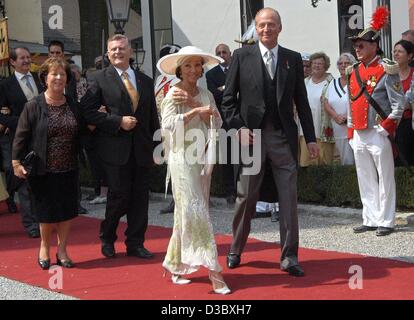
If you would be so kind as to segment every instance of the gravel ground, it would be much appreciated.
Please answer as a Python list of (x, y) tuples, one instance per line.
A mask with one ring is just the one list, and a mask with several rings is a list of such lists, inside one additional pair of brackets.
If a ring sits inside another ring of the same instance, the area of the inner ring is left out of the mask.
[(11, 280), (0, 276), (0, 300), (76, 300), (76, 298), (50, 291), (37, 287), (31, 286), (17, 281)]
[[(360, 254), (370, 256), (389, 258), (414, 263), (414, 234), (413, 213), (398, 213), (396, 232), (386, 237), (376, 237), (374, 232), (369, 232), (357, 235), (352, 232), (352, 227), (361, 224), (361, 210), (345, 208), (330, 208), (319, 206), (299, 205), (300, 247)], [(24, 299), (35, 300), (51, 300), (74, 299), (74, 298), (0, 277), (0, 300)], [(233, 214), (233, 208), (228, 207), (223, 199), (211, 199), (211, 216), (215, 233), (231, 234), (231, 229)], [(151, 194), (149, 210), (149, 225), (172, 227), (173, 223), (173, 214), (158, 214), (160, 209), (166, 206), (170, 200), (170, 195), (165, 200), (162, 194)], [(251, 237), (264, 241), (273, 242), (279, 242), (279, 224), (270, 222), (270, 218), (261, 218), (252, 220)], [(84, 200), (83, 205), (91, 212), (86, 216), (102, 219), (104, 217), (105, 205), (90, 205)], [(125, 221), (125, 217), (121, 220)]]

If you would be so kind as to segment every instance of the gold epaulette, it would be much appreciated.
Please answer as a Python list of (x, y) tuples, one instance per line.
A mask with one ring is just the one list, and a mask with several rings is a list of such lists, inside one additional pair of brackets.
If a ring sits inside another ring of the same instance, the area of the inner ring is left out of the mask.
[(390, 75), (394, 75), (399, 74), (399, 66), (396, 62), (386, 58), (385, 57), (382, 61), (382, 66), (383, 66), (386, 73)]
[(349, 76), (352, 72), (354, 68), (355, 67), (359, 64), (361, 63), (359, 62), (357, 62), (352, 65), (347, 67), (345, 70), (346, 75)]

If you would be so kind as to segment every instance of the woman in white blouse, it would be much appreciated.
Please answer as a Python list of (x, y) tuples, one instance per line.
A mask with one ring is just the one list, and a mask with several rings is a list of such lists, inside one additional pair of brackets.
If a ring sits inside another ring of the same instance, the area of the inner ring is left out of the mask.
[(330, 66), (330, 58), (323, 52), (317, 52), (312, 54), (310, 58), (311, 64), (311, 76), (305, 79), (305, 84), (307, 92), (309, 103), (312, 113), (313, 122), (315, 130), (315, 134), (320, 152), (318, 158), (314, 159), (311, 159), (307, 149), (306, 143), (301, 126), (299, 127), (300, 147), (300, 157), (299, 162), (301, 167), (306, 167), (312, 165), (331, 165), (333, 158), (334, 143), (331, 128), (326, 126), (329, 121), (325, 121), (324, 109), (322, 103), (324, 95), (329, 84), (333, 78), (331, 74), (327, 72)]
[(349, 53), (342, 53), (337, 62), (337, 66), (340, 73), (340, 77), (332, 81), (329, 85), (326, 93), (324, 107), (326, 112), (328, 113), (332, 120), (332, 124), (335, 141), (335, 145), (340, 157), (340, 163), (343, 165), (354, 165), (354, 157), (352, 149), (348, 143), (347, 134), (347, 110), (349, 106), (349, 100), (346, 75), (345, 71), (347, 67), (355, 63), (356, 61), (353, 55)]

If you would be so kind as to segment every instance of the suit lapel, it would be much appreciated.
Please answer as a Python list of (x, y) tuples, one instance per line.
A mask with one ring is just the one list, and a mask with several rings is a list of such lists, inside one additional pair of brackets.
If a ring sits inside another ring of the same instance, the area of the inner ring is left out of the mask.
[(115, 84), (121, 91), (121, 100), (122, 98), (121, 108), (123, 108), (126, 114), (131, 114), (132, 112), (132, 103), (127, 90), (122, 80), (117, 71), (113, 65), (108, 66), (108, 74)]
[(263, 88), (263, 78), (262, 69), (263, 61), (259, 46), (258, 44), (255, 44), (250, 52), (251, 57), (250, 58), (251, 63), (249, 63), (249, 64), (251, 68), (251, 74), (253, 74), (253, 76), (257, 84), (258, 88), (264, 89)]
[(136, 112), (140, 112), (143, 110), (141, 110), (144, 106), (143, 107), (143, 103), (145, 100), (145, 93), (146, 93), (143, 89), (143, 85), (142, 74), (136, 70), (134, 70), (135, 75), (136, 79), (137, 89), (139, 96), (139, 100)]
[(225, 80), (226, 76), (224, 72), (220, 66), (219, 64), (217, 67), (216, 65), (216, 69), (217, 79), (219, 79), (219, 83), (225, 83)]
[(108, 73), (110, 77), (114, 80), (114, 82), (119, 88), (122, 92), (128, 96), (128, 93), (126, 89), (124, 84), (123, 84), (122, 80), (117, 71), (113, 65), (110, 65), (108, 69)]
[[(27, 102), (27, 99), (17, 79), (15, 74), (14, 73), (11, 79), (12, 82), (11, 83), (12, 85), (11, 86), (13, 89), (12, 93), (13, 92), (15, 92), (18, 99), (18, 100)], [(17, 91), (14, 91), (15, 90)]]
[(289, 64), (285, 49), (283, 47), (279, 46), (278, 54), (277, 71), (277, 97), (278, 107), (280, 104), (280, 102), (284, 92), (287, 78), (289, 70)]

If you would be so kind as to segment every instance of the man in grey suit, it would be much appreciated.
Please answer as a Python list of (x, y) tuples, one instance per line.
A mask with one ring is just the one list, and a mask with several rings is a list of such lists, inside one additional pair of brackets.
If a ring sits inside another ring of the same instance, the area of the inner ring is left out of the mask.
[(310, 155), (315, 158), (319, 152), (316, 143), (312, 116), (306, 93), (301, 55), (278, 45), (278, 36), (282, 29), (280, 14), (272, 8), (264, 8), (257, 13), (255, 20), (259, 42), (251, 46), (246, 46), (234, 52), (230, 69), (227, 75), (222, 105), (222, 110), (229, 127), (237, 129), (241, 146), (253, 146), (255, 138), (252, 130), (261, 129), (260, 172), (255, 175), (247, 174), (248, 164), (242, 162), (238, 170), (237, 189), (237, 196), (233, 226), (233, 239), (227, 259), (228, 268), (234, 268), (240, 265), (241, 255), (246, 243), (250, 230), (251, 219), (255, 213), (255, 209), (264, 177), (266, 159), (270, 162), (273, 179), (277, 187), (280, 205), (281, 269), (294, 276), (303, 276), (304, 272), (298, 262), (298, 248), (299, 240), (297, 206), (297, 177), (298, 131), (294, 116), (294, 102), (303, 129)]

